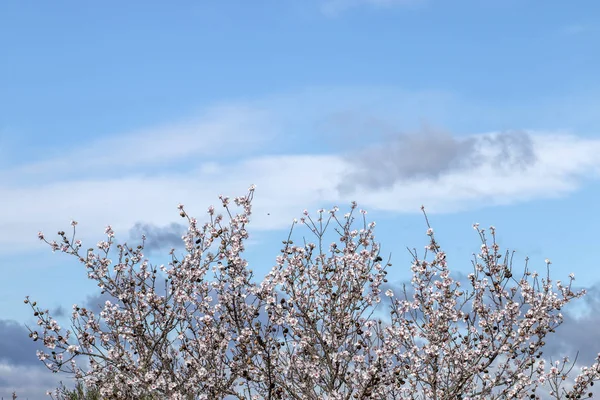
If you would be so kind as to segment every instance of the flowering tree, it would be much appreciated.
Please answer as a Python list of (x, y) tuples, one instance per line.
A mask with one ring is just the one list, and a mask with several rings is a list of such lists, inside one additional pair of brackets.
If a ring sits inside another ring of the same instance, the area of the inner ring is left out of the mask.
[[(485, 231), (475, 226), (482, 244), (466, 286), (453, 279), (442, 251), (427, 220), (428, 245), (422, 258), (414, 251), (411, 286), (396, 293), (385, 287), (388, 263), (380, 256), (380, 246), (374, 240), (374, 222), (367, 223), (364, 210), (356, 219), (356, 204), (341, 218), (336, 207), (328, 212), (320, 209), (314, 219), (307, 211), (292, 227), (274, 266), (260, 285), (252, 282), (253, 273), (243, 256), (254, 190), (252, 186), (246, 196), (233, 199), (242, 212), (233, 216), (229, 198), (220, 196), (229, 224), (210, 206), (209, 221), (201, 226), (179, 205), (180, 215), (190, 222), (184, 240), (187, 254), (179, 260), (172, 249), (170, 265), (153, 266), (143, 255), (145, 237), (137, 247), (117, 243), (110, 225), (106, 230), (107, 239), (86, 251), (75, 237), (75, 221), (72, 238), (59, 231), (60, 243), (38, 236), (55, 250), (74, 255), (87, 269), (88, 277), (115, 301), (107, 301), (98, 316), (85, 307), (73, 305), (72, 330), (64, 331), (48, 312), (26, 297), (38, 321), (38, 328), (29, 330), (32, 340), (42, 340), (48, 351), (37, 355), (52, 371), (71, 373), (107, 398), (226, 399), (474, 399), (576, 398), (591, 396), (590, 387), (600, 376), (599, 362), (574, 374), (567, 358), (552, 363), (541, 356), (546, 339), (562, 322), (561, 308), (585, 291), (572, 292), (573, 275), (567, 284), (531, 272), (527, 265), (517, 278), (510, 253), (500, 253), (493, 226), (488, 238)], [(317, 240), (296, 244), (291, 240), (296, 224), (307, 226)], [(383, 295), (390, 299), (390, 319), (385, 321), (372, 316)], [(324, 236), (329, 227), (336, 231), (336, 240), (328, 245)], [(76, 360), (88, 361), (87, 368)]]

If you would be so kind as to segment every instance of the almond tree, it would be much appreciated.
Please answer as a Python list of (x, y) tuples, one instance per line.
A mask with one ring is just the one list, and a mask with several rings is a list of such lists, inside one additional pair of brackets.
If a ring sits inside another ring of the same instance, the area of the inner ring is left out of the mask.
[[(247, 195), (233, 200), (243, 211), (233, 216), (229, 198), (220, 196), (229, 224), (210, 206), (209, 221), (201, 226), (179, 205), (180, 215), (188, 220), (189, 228), (183, 239), (187, 253), (179, 260), (172, 249), (170, 265), (153, 266), (143, 255), (145, 237), (140, 245), (117, 244), (112, 227), (106, 229), (107, 238), (85, 252), (75, 236), (75, 221), (71, 238), (59, 231), (60, 243), (38, 236), (54, 249), (76, 256), (104, 293), (113, 297), (98, 315), (84, 307), (73, 305), (72, 330), (64, 331), (48, 312), (26, 298), (38, 320), (38, 330), (30, 329), (32, 340), (42, 340), (48, 351), (37, 355), (53, 372), (69, 372), (107, 398), (139, 398), (143, 396), (178, 399), (449, 399), (526, 399), (591, 397), (590, 386), (600, 378), (600, 362), (572, 374), (575, 363), (566, 358), (552, 362), (543, 357), (544, 342), (562, 322), (561, 308), (586, 292), (572, 292), (573, 274), (567, 284), (549, 279), (549, 260), (543, 279), (526, 264), (520, 272), (513, 267), (513, 253), (500, 251), (493, 226), (490, 235), (475, 225), (482, 245), (466, 285), (452, 278), (443, 252), (426, 217), (429, 241), (422, 258), (413, 249), (412, 282), (401, 290), (385, 289), (390, 260), (384, 261), (374, 237), (375, 222), (367, 223), (365, 210), (356, 221), (356, 202), (342, 218), (337, 207), (329, 211), (319, 210), (313, 219), (307, 211), (294, 223), (272, 270), (259, 285), (252, 281), (253, 273), (243, 255), (254, 190), (252, 186)], [(296, 225), (306, 226), (317, 240), (294, 243), (292, 238)], [(376, 306), (382, 302), (382, 295), (389, 299), (389, 320), (373, 317)], [(327, 228), (335, 230), (335, 240), (327, 244)]]

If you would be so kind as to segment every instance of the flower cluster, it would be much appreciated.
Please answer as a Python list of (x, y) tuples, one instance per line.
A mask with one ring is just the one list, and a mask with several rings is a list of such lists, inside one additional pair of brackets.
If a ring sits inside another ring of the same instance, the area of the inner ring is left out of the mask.
[[(259, 285), (252, 281), (253, 273), (243, 256), (254, 190), (252, 186), (246, 196), (232, 199), (242, 212), (233, 215), (229, 197), (219, 197), (229, 219), (227, 225), (212, 205), (208, 210), (208, 221), (202, 226), (179, 205), (180, 216), (188, 220), (189, 228), (183, 239), (187, 253), (179, 260), (172, 249), (170, 265), (153, 266), (143, 255), (145, 237), (137, 247), (117, 243), (111, 226), (96, 247), (81, 252), (81, 242), (75, 239), (75, 221), (71, 239), (59, 231), (60, 243), (47, 241), (41, 232), (37, 235), (53, 249), (75, 256), (102, 291), (115, 300), (106, 302), (98, 315), (84, 307), (73, 305), (72, 330), (64, 331), (48, 312), (27, 298), (39, 325), (29, 333), (33, 341), (42, 340), (48, 350), (37, 354), (51, 371), (71, 373), (107, 398), (139, 398), (146, 396), (175, 399), (439, 399), (574, 398), (587, 397), (591, 385), (600, 378), (599, 361), (572, 377), (568, 359), (548, 364), (541, 354), (547, 338), (562, 322), (561, 308), (585, 292), (572, 292), (573, 275), (568, 284), (541, 277), (527, 266), (518, 274), (513, 267), (513, 254), (500, 252), (493, 226), (489, 236), (475, 224), (482, 244), (466, 286), (454, 279), (428, 220), (428, 243), (423, 257), (413, 252), (411, 287), (398, 290), (386, 289), (388, 261), (384, 262), (374, 236), (375, 223), (366, 221), (366, 212), (353, 203), (349, 212), (338, 218), (338, 208), (319, 210), (314, 217), (307, 210), (299, 221), (295, 221), (271, 271)], [(295, 244), (291, 238), (297, 223), (309, 229), (317, 240)], [(390, 302), (390, 321), (374, 318), (374, 307), (383, 300)], [(335, 241), (327, 243), (325, 233), (332, 226), (337, 234)]]

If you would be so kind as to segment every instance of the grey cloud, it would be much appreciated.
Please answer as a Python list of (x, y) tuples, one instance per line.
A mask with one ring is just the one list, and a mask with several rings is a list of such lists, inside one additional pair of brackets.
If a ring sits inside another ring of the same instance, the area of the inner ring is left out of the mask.
[(74, 387), (74, 383), (70, 376), (62, 374), (54, 374), (39, 362), (39, 365), (33, 366), (12, 366), (0, 368), (0, 397), (7, 399), (12, 399), (12, 393), (15, 392), (18, 400), (46, 400), (51, 398), (44, 393), (49, 390), (53, 390), (60, 386), (61, 380), (69, 388)]
[(140, 241), (143, 233), (146, 237), (145, 251), (150, 252), (179, 247), (183, 245), (182, 236), (187, 230), (187, 226), (175, 223), (161, 227), (153, 224), (138, 222), (130, 229), (130, 238), (136, 241)]
[[(164, 226), (159, 226), (149, 223), (138, 222), (129, 230), (129, 241), (141, 243), (142, 234), (146, 236), (144, 251), (148, 253), (166, 249), (182, 247), (183, 245), (182, 237), (187, 230), (187, 226), (180, 224), (174, 223)], [(88, 295), (83, 304), (95, 312), (100, 312), (105, 302), (109, 300), (114, 303), (115, 299), (107, 293), (102, 294), (99, 292), (93, 295)], [(158, 270), (155, 289), (157, 293), (163, 294), (165, 290), (164, 274)], [(151, 284), (151, 279), (148, 279), (146, 283)]]
[[(556, 359), (568, 356), (572, 361), (579, 351), (578, 362), (584, 365), (591, 365), (600, 352), (600, 315), (596, 314), (600, 306), (600, 284), (597, 284), (587, 289), (587, 294), (581, 299), (575, 299), (564, 312), (564, 322), (556, 329), (556, 333), (550, 338), (546, 340), (547, 344), (545, 348), (548, 355)], [(588, 312), (576, 316), (570, 309), (583, 303)]]
[(15, 366), (19, 366), (36, 365), (41, 364), (36, 355), (36, 350), (43, 350), (43, 346), (37, 342), (33, 342), (29, 336), (29, 332), (24, 325), (11, 320), (0, 320), (0, 338), (3, 338), (0, 342), (0, 362)]
[[(489, 146), (499, 150), (499, 154), (496, 154), (493, 158), (494, 164), (503, 167), (508, 167), (515, 166), (525, 168), (535, 162), (536, 158), (532, 140), (528, 133), (516, 130), (514, 131), (506, 131), (494, 136), (482, 136), (481, 141), (488, 144)], [(479, 153), (478, 166), (485, 161)]]
[(488, 164), (498, 169), (519, 168), (526, 168), (534, 163), (536, 159), (531, 137), (525, 131), (507, 131), (499, 134), (464, 137), (456, 137), (442, 130), (425, 128), (420, 131), (412, 133), (387, 134), (383, 139), (361, 150), (347, 154), (346, 159), (357, 168), (348, 173), (346, 179), (337, 188), (343, 193), (352, 192), (357, 186), (377, 189), (390, 187), (400, 181), (407, 181), (419, 179), (435, 179), (449, 172), (477, 167)]
[(66, 312), (64, 308), (65, 307), (59, 306), (52, 311), (51, 315), (54, 317), (62, 317), (66, 316)]

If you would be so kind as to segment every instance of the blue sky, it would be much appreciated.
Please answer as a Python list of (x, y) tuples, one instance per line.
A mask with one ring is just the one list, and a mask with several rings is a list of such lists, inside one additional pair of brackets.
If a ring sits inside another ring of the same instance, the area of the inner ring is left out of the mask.
[[(23, 357), (0, 356), (0, 396), (19, 388), (22, 398), (36, 399), (57, 380), (39, 365), (30, 346), (21, 340), (21, 324), (33, 322), (22, 300), (28, 294), (50, 309), (65, 308), (98, 293), (82, 268), (67, 256), (53, 253), (36, 239), (37, 232), (66, 231), (72, 218), (78, 221), (78, 236), (90, 246), (102, 239), (103, 227), (112, 223), (119, 239), (130, 241), (137, 224), (170, 244), (180, 233), (177, 203), (184, 203), (189, 212), (201, 218), (209, 204), (218, 204), (218, 195), (243, 195), (250, 184), (257, 184), (249, 257), (259, 275), (268, 272), (293, 219), (303, 211), (338, 205), (343, 211), (355, 199), (377, 223), (384, 253), (392, 253), (395, 264), (390, 274), (398, 283), (409, 278), (410, 257), (405, 246), (421, 248), (427, 242), (421, 204), (427, 208), (437, 236), (458, 271), (468, 273), (470, 254), (478, 250), (478, 238), (471, 224), (496, 225), (501, 243), (543, 270), (545, 258), (550, 258), (555, 279), (575, 272), (579, 284), (594, 293), (600, 279), (600, 266), (594, 255), (600, 191), (600, 80), (598, 3), (594, 1), (464, 0), (362, 0), (182, 1), (175, 3), (131, 1), (93, 4), (69, 1), (41, 2), (4, 1), (0, 5), (0, 194), (0, 270), (5, 283), (0, 300), (0, 328), (24, 347)], [(158, 249), (149, 256), (154, 263), (166, 262), (168, 249)]]

